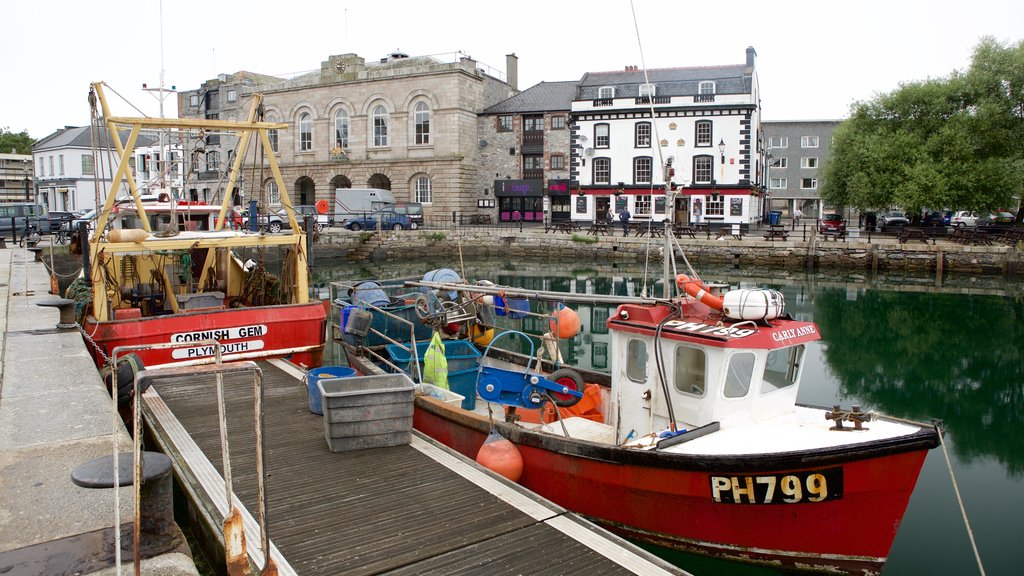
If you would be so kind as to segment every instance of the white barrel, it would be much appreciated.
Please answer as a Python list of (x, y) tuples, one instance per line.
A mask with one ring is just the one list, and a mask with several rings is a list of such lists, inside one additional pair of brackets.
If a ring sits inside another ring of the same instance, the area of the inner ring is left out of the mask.
[(740, 289), (727, 292), (723, 298), (723, 313), (729, 318), (739, 320), (757, 320), (764, 319), (769, 320), (777, 318), (784, 314), (784, 297), (779, 291), (767, 289)]

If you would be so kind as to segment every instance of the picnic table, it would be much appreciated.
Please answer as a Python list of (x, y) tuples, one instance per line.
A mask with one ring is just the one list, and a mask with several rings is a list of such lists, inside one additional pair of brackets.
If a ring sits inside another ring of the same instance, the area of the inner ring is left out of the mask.
[(904, 244), (911, 240), (920, 240), (924, 243), (927, 244), (930, 238), (928, 231), (922, 228), (902, 227), (898, 233), (897, 238), (900, 244)]
[(845, 240), (847, 235), (847, 230), (820, 230), (820, 233), (824, 240), (828, 240), (831, 239), (835, 241)]
[(680, 238), (684, 236), (688, 236), (693, 239), (697, 238), (696, 237), (697, 229), (693, 227), (679, 224), (675, 224), (672, 229), (672, 233), (676, 238)]
[(738, 225), (733, 225), (720, 228), (717, 230), (716, 239), (720, 239), (728, 237), (738, 240), (742, 240), (742, 231)]
[(601, 235), (610, 235), (610, 230), (609, 223), (604, 220), (595, 220), (590, 227), (588, 231), (588, 235), (592, 235), (596, 236)]
[(638, 237), (645, 236), (649, 230), (651, 237), (663, 236), (663, 224), (656, 222), (635, 222), (630, 224), (630, 231), (632, 231), (634, 236)]
[[(997, 241), (1005, 242), (1012, 245), (1018, 242), (1024, 241), (1024, 228), (1014, 227), (1016, 228), (1008, 228), (1003, 230), (996, 234), (986, 234), (987, 237), (994, 237)], [(984, 232), (980, 231), (978, 232), (982, 233)]]
[(777, 240), (782, 240), (784, 241), (788, 239), (788, 234), (784, 225), (769, 225), (769, 228), (764, 235), (764, 239), (772, 241)]
[(555, 221), (557, 222), (552, 222), (545, 225), (545, 233), (550, 232), (559, 232), (570, 233), (583, 230), (577, 222), (571, 221)]
[(990, 235), (974, 227), (957, 227), (950, 236), (950, 240), (967, 245), (972, 244), (991, 245)]

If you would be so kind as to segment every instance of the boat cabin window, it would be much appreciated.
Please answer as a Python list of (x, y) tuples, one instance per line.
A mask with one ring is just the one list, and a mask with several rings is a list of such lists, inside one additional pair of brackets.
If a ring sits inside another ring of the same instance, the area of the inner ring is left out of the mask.
[(633, 381), (642, 383), (646, 381), (647, 367), (647, 347), (645, 341), (637, 339), (630, 339), (627, 348), (627, 364), (626, 368), (627, 376)]
[(770, 351), (767, 357), (766, 365), (761, 387), (761, 393), (763, 394), (788, 387), (796, 383), (800, 365), (805, 347), (800, 345)]
[(674, 381), (675, 389), (681, 393), (701, 397), (705, 392), (705, 372), (706, 356), (704, 350), (697, 348), (692, 348), (684, 346), (677, 346), (675, 354), (675, 370)]
[(730, 358), (728, 364), (724, 393), (725, 397), (730, 398), (740, 398), (746, 396), (749, 391), (753, 374), (755, 355), (749, 352), (734, 353)]

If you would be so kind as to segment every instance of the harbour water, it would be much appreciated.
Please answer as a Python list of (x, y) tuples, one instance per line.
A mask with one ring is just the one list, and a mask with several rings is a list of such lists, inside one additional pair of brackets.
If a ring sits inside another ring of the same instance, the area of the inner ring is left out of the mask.
[[(939, 287), (933, 278), (877, 278), (821, 272), (815, 274), (728, 269), (700, 269), (702, 278), (739, 287), (757, 285), (782, 291), (791, 315), (818, 323), (823, 338), (809, 347), (799, 402), (826, 407), (860, 405), (863, 409), (921, 421), (942, 420), (945, 431), (944, 443), (985, 570), (989, 574), (1019, 574), (1020, 543), (1024, 541), (1024, 316), (1024, 284), (997, 278), (947, 278)], [(920, 574), (979, 574), (979, 570), (941, 446), (929, 453), (883, 573), (887, 575)], [(642, 266), (572, 263), (518, 265), (496, 262), (466, 262), (465, 277), (538, 289), (639, 295), (643, 289), (660, 294), (660, 283), (646, 280)], [(609, 310), (592, 308), (579, 310), (586, 333), (562, 344), (565, 361), (607, 370), (608, 354), (602, 326)], [(326, 298), (328, 281), (364, 277), (422, 276), (428, 270), (453, 264), (409, 263), (385, 266), (386, 273), (357, 268), (345, 263), (320, 261), (312, 279)], [(694, 574), (779, 574), (776, 570), (664, 551), (658, 553)], [(856, 516), (836, 521), (857, 523)]]

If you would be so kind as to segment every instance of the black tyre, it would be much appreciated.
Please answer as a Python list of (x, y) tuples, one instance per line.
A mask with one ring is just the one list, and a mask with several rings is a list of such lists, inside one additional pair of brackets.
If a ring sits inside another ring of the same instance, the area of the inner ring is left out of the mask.
[(268, 227), (269, 232), (272, 233), (278, 233), (281, 231), (282, 227), (281, 223), (277, 222), (271, 222)]
[(352, 223), (349, 228), (353, 231), (359, 231), (363, 228), (362, 227), (359, 223)]
[[(545, 378), (549, 380), (583, 394), (585, 387), (583, 379), (577, 371), (567, 368), (563, 368), (553, 372)], [(582, 398), (567, 394), (552, 393), (551, 395), (556, 405), (560, 407), (571, 407), (579, 402)]]
[(404, 229), (402, 225), (403, 224), (397, 223), (392, 226), (392, 230), (396, 231), (400, 231)]

